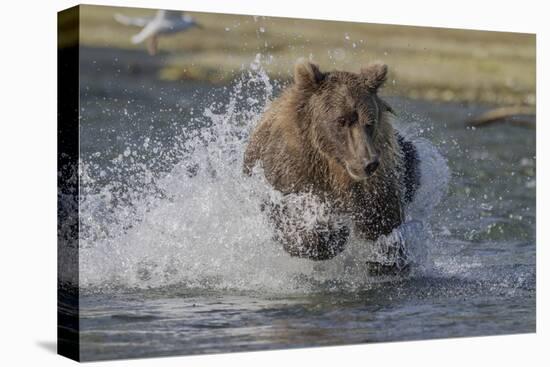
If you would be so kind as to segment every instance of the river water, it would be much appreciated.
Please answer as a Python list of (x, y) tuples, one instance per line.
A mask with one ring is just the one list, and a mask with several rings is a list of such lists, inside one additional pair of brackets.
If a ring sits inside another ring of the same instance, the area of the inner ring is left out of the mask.
[(260, 173), (250, 178), (241, 175), (242, 155), (249, 134), (269, 100), (278, 94), (282, 86), (264, 75), (259, 57), (231, 85), (223, 86), (192, 82), (160, 82), (144, 74), (129, 72), (115, 61), (103, 66), (84, 53), (81, 70), (81, 152), (80, 325), (81, 359), (92, 360), (238, 351), (535, 332), (535, 257), (535, 130), (515, 126), (497, 125), (480, 129), (466, 128), (463, 120), (489, 107), (469, 104), (437, 103), (387, 96), (398, 115), (396, 127), (418, 145), (422, 161), (421, 190), (407, 212), (409, 223), (399, 229), (411, 245), (414, 264), (408, 277), (368, 277), (364, 260), (371, 256), (366, 245), (354, 238), (342, 254), (324, 263), (289, 257), (272, 238), (272, 228), (260, 210), (261, 202), (281, 197), (265, 183)]

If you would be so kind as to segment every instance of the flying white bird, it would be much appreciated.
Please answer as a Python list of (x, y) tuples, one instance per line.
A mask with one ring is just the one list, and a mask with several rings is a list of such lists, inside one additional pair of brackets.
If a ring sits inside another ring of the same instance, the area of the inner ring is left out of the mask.
[(156, 55), (158, 47), (158, 36), (182, 32), (194, 27), (203, 28), (192, 17), (179, 11), (162, 10), (158, 10), (156, 16), (147, 18), (133, 17), (129, 17), (118, 13), (114, 15), (115, 20), (122, 24), (129, 26), (143, 27), (142, 31), (131, 38), (133, 44), (138, 44), (147, 40), (147, 47), (150, 54)]

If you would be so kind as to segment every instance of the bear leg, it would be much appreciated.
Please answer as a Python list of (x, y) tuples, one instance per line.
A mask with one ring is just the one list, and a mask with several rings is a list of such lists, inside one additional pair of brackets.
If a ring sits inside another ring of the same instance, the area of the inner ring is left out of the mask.
[(291, 256), (310, 259), (318, 261), (331, 259), (343, 251), (350, 234), (349, 228), (345, 226), (335, 229), (325, 225), (319, 225), (312, 230), (304, 230), (296, 232), (293, 239), (283, 238), (283, 247)]
[(404, 193), (404, 197), (405, 203), (410, 203), (413, 199), (418, 187), (420, 183), (420, 174), (419, 163), (420, 163), (417, 149), (412, 142), (405, 140), (404, 137), (397, 133), (397, 141), (403, 153), (404, 169), (404, 184), (405, 188)]

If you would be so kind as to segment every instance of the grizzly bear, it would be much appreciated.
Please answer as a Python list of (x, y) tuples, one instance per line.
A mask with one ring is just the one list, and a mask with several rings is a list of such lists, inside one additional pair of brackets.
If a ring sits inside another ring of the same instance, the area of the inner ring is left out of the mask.
[[(360, 73), (338, 71), (322, 72), (317, 65), (306, 61), (296, 63), (294, 74), (294, 83), (287, 87), (265, 112), (250, 138), (244, 157), (244, 172), (250, 175), (254, 166), (260, 165), (269, 184), (285, 195), (306, 193), (313, 195), (330, 208), (328, 216), (318, 219), (313, 226), (302, 226), (299, 212), (289, 209), (284, 201), (269, 206), (270, 216), (276, 229), (276, 238), (290, 255), (317, 260), (328, 260), (344, 250), (352, 226), (361, 238), (372, 241), (389, 234), (404, 221), (404, 205), (411, 201), (418, 184), (418, 157), (414, 145), (398, 134), (391, 122), (392, 108), (376, 94), (387, 77), (387, 65), (373, 64), (361, 69)], [(405, 249), (399, 247), (400, 260), (390, 265), (370, 264), (383, 271), (399, 271), (406, 266)]]

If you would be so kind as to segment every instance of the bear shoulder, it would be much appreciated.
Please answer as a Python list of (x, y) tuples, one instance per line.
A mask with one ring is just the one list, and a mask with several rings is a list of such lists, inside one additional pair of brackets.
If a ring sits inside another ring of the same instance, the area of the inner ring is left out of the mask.
[(286, 91), (271, 104), (252, 133), (244, 157), (244, 172), (249, 175), (254, 167), (260, 163), (269, 182), (277, 189), (284, 192), (294, 191), (293, 188), (297, 188), (304, 179), (304, 156), (308, 153), (303, 151), (305, 138), (296, 121), (297, 116), (293, 104), (290, 91)]

